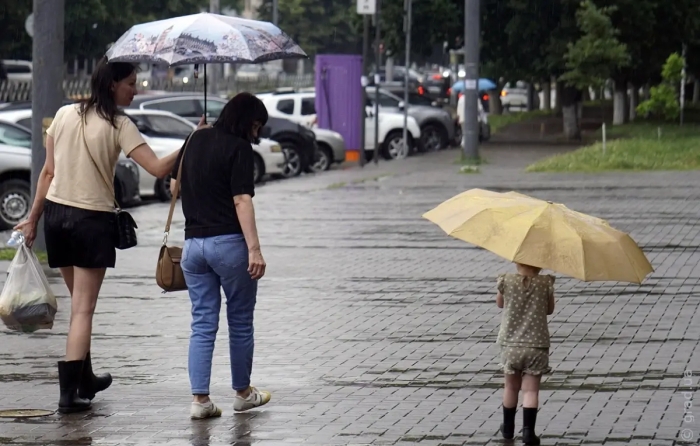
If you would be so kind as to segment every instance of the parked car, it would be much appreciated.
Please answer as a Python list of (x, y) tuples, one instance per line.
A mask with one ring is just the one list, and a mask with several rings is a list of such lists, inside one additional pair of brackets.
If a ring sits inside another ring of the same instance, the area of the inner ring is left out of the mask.
[[(504, 109), (509, 111), (518, 110), (526, 110), (528, 102), (528, 83), (521, 81), (519, 81), (514, 84), (510, 83), (510, 82), (505, 85), (501, 92), (501, 102)], [(539, 96), (536, 91), (533, 95), (533, 109), (539, 109)]]
[[(289, 120), (271, 116), (261, 133), (263, 137), (276, 141), (281, 145), (283, 153), (286, 157), (286, 164), (281, 176), (288, 177), (297, 176), (314, 165), (318, 147), (315, 135), (312, 131)], [(190, 94), (172, 94), (142, 95), (135, 98), (131, 105), (130, 109), (153, 110), (161, 110), (171, 112), (194, 123), (198, 122), (204, 113), (204, 96), (199, 94)], [(212, 122), (217, 119), (227, 101), (217, 97), (207, 97), (207, 121)]]
[(346, 145), (343, 136), (339, 133), (331, 130), (314, 127), (312, 130), (317, 138), (318, 148), (312, 170), (316, 172), (329, 170), (333, 164), (342, 164), (346, 159)]
[(8, 81), (29, 82), (32, 80), (33, 68), (32, 62), (24, 60), (2, 60), (0, 63), (4, 67), (4, 71)]
[[(421, 130), (421, 148), (427, 151), (435, 151), (449, 147), (455, 135), (455, 122), (451, 115), (448, 111), (436, 107), (421, 105), (411, 105), (409, 100), (408, 115), (415, 118)], [(380, 88), (379, 93), (379, 104), (380, 110), (384, 110), (396, 113), (403, 113), (405, 106), (403, 99), (385, 90)], [(376, 87), (367, 87), (368, 106), (373, 106), (376, 96)]]
[[(168, 112), (155, 110), (128, 109), (124, 111), (139, 128), (145, 140), (159, 157), (165, 156), (182, 147), (186, 138), (196, 127), (192, 122)], [(274, 175), (283, 173), (285, 165), (285, 157), (279, 144), (268, 139), (263, 139), (260, 145), (253, 145), (256, 155), (256, 181), (261, 181), (265, 175)], [(149, 197), (155, 195), (159, 199), (165, 201), (170, 200), (169, 178), (160, 181), (137, 164), (140, 174), (139, 192), (142, 197)], [(12, 120), (27, 127), (31, 127), (31, 103), (15, 103), (9, 108), (13, 113), (7, 115)], [(0, 120), (8, 109), (0, 109)], [(119, 159), (127, 159), (122, 153)], [(64, 105), (73, 102), (67, 100)]]
[[(270, 94), (259, 95), (260, 99), (264, 102), (270, 115), (286, 118), (307, 126), (316, 125), (317, 119), (315, 107), (315, 91), (310, 90), (295, 92), (281, 91)], [(382, 154), (386, 159), (395, 159), (400, 155), (403, 144), (403, 115), (380, 110), (379, 121), (379, 138)], [(365, 121), (366, 151), (374, 151), (375, 120), (372, 107), (368, 107)], [(417, 147), (420, 142), (421, 133), (420, 128), (414, 118), (409, 116), (408, 127), (410, 137), (409, 148)]]
[[(31, 208), (31, 132), (25, 127), (5, 121), (0, 121), (0, 229), (10, 229), (27, 217)], [(128, 207), (140, 203), (140, 198), (138, 189), (139, 175), (136, 163), (130, 160), (120, 160), (117, 166), (114, 182), (115, 194), (121, 207)]]

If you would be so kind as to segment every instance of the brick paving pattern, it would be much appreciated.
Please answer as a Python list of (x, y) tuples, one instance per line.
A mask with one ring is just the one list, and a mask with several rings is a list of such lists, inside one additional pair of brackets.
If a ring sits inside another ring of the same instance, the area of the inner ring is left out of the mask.
[[(498, 445), (502, 380), (495, 341), (501, 316), (495, 304), (495, 276), (512, 268), (496, 256), (445, 236), (437, 227), (421, 218), (422, 213), (448, 198), (471, 187), (519, 191), (608, 219), (615, 226), (630, 233), (642, 246), (657, 271), (641, 285), (598, 283), (587, 284), (559, 276), (557, 283), (557, 307), (551, 319), (553, 373), (543, 382), (537, 426), (544, 445), (670, 445), (695, 443), (700, 432), (700, 419), (684, 418), (684, 412), (699, 416), (691, 406), (700, 374), (698, 307), (700, 300), (700, 176), (697, 172), (582, 175), (523, 173), (526, 163), (558, 149), (486, 146), (487, 163), (480, 174), (459, 174), (454, 151), (264, 185), (258, 189), (256, 204), (263, 251), (269, 266), (266, 278), (261, 281), (256, 316), (256, 351), (253, 382), (273, 393), (272, 403), (257, 411), (233, 414), (225, 324), (219, 331), (212, 380), (212, 397), (225, 412), (221, 419), (193, 422), (188, 419), (190, 398), (187, 374), (189, 303), (186, 293), (161, 294), (152, 277), (168, 206), (154, 203), (132, 211), (140, 227), (140, 247), (118, 253), (118, 267), (108, 273), (98, 305), (92, 350), (96, 371), (110, 371), (116, 380), (111, 388), (96, 398), (91, 413), (21, 420), (0, 419), (0, 445)], [(60, 308), (54, 330), (19, 336), (0, 328), (0, 408), (54, 408), (59, 394), (55, 362), (63, 356), (69, 301), (64, 285), (53, 278)], [(182, 238), (182, 216), (175, 214), (176, 239)], [(516, 421), (516, 441), (523, 422), (520, 409)]]

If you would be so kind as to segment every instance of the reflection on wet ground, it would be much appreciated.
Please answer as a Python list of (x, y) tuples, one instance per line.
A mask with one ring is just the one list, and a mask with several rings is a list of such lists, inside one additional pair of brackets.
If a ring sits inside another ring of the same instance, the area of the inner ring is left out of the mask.
[[(684, 421), (685, 401), (694, 399), (700, 367), (697, 351), (700, 327), (695, 321), (700, 301), (700, 234), (697, 223), (700, 212), (700, 177), (697, 173), (581, 175), (524, 174), (519, 168), (544, 150), (489, 148), (482, 175), (461, 175), (454, 163), (454, 151), (393, 163), (269, 184), (259, 188), (255, 203), (269, 275), (261, 282), (256, 317), (256, 355), (253, 384), (272, 391), (273, 401), (259, 412), (233, 414), (225, 326), (219, 332), (212, 379), (212, 397), (225, 412), (221, 419), (190, 422), (188, 372), (189, 301), (186, 293), (161, 294), (155, 284), (153, 272), (167, 207), (158, 203), (132, 210), (140, 228), (139, 247), (119, 253), (118, 268), (108, 274), (98, 306), (92, 351), (97, 372), (109, 370), (116, 378), (112, 389), (97, 397), (91, 413), (28, 419), (0, 419), (0, 445), (430, 445), (499, 445), (501, 384), (496, 341), (500, 315), (494, 303), (495, 276), (510, 267), (495, 256), (444, 236), (440, 230), (421, 218), (422, 213), (452, 195), (473, 187), (518, 191), (565, 204), (571, 208), (608, 219), (612, 225), (630, 232), (645, 250), (657, 271), (642, 285), (585, 283), (557, 277), (557, 308), (551, 320), (553, 373), (543, 381), (538, 422), (544, 445), (677, 445), (697, 441), (700, 425)], [(0, 408), (54, 409), (58, 395), (55, 362), (61, 358), (68, 320), (66, 291), (54, 277), (60, 308), (54, 330), (25, 336), (0, 331)], [(173, 224), (181, 239), (183, 222), (178, 213)]]

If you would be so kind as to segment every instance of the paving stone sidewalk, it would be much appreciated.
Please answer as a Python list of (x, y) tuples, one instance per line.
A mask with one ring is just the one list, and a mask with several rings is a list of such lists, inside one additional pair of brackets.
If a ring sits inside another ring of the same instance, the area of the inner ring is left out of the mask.
[[(468, 188), (479, 187), (502, 191), (513, 190), (567, 204), (571, 208), (608, 219), (612, 225), (632, 233), (657, 270), (643, 285), (584, 283), (562, 277), (557, 279), (557, 307), (551, 319), (553, 373), (544, 380), (537, 425), (544, 445), (660, 445), (695, 444), (700, 433), (700, 421), (692, 404), (700, 399), (696, 391), (700, 372), (698, 306), (700, 299), (700, 174), (695, 172), (582, 175), (564, 174), (524, 174), (523, 167), (531, 160), (550, 154), (553, 148), (485, 146), (487, 163), (479, 174), (459, 174), (454, 151), (264, 185), (257, 190), (256, 207), (268, 273), (259, 286), (253, 383), (274, 393), (270, 404), (257, 412), (233, 414), (225, 323), (219, 331), (212, 381), (212, 397), (225, 410), (222, 419), (190, 422), (187, 356), (190, 317), (187, 293), (161, 294), (152, 277), (168, 206), (155, 203), (132, 210), (139, 226), (139, 247), (119, 253), (117, 269), (108, 273), (98, 305), (92, 350), (96, 371), (110, 371), (115, 378), (114, 386), (96, 398), (90, 413), (21, 420), (0, 418), (0, 445), (498, 445), (502, 380), (495, 343), (501, 315), (495, 304), (495, 276), (512, 268), (494, 255), (449, 238), (420, 216), (442, 201)], [(52, 278), (61, 306), (54, 329), (21, 336), (0, 328), (0, 409), (22, 408), (54, 409), (59, 395), (55, 362), (61, 358), (67, 330), (69, 299), (61, 282)], [(176, 213), (174, 239), (182, 238), (182, 216)], [(523, 424), (518, 411), (516, 436)]]

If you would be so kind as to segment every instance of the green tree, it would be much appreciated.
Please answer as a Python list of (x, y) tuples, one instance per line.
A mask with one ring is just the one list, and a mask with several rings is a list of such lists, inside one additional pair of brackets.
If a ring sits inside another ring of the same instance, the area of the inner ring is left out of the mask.
[(662, 76), (663, 80), (661, 84), (651, 88), (651, 95), (650, 99), (641, 103), (637, 108), (638, 112), (645, 117), (653, 116), (671, 121), (677, 119), (680, 113), (680, 106), (677, 91), (677, 87), (680, 82), (685, 61), (678, 53), (673, 53), (668, 58), (662, 69)]
[[(71, 0), (65, 2), (65, 57), (67, 61), (76, 58), (97, 58), (104, 54), (109, 43), (113, 42), (130, 27), (138, 23), (196, 13), (209, 6), (209, 0)], [(25, 19), (32, 11), (32, 0), (5, 0), (0, 7), (0, 27), (3, 31), (3, 37), (0, 41), (0, 57), (5, 58), (32, 59), (32, 41), (24, 28)], [(221, 7), (240, 5), (239, 0), (224, 0)]]
[(615, 71), (629, 64), (630, 60), (626, 45), (620, 42), (617, 37), (619, 33), (613, 26), (610, 17), (611, 12), (616, 9), (613, 7), (599, 8), (590, 0), (584, 0), (577, 14), (577, 23), (583, 35), (576, 42), (568, 44), (568, 50), (565, 56), (565, 61), (568, 71), (559, 77), (569, 85), (580, 89), (584, 89), (590, 86), (601, 88)]
[[(318, 53), (329, 52), (345, 53), (360, 51), (359, 45), (361, 36), (361, 19), (356, 12), (356, 1), (352, 0), (285, 0), (279, 2), (279, 25), (282, 30), (298, 43), (311, 58)], [(258, 12), (262, 20), (272, 21), (272, 0), (264, 0)]]
[[(463, 34), (463, 22), (458, 9), (451, 0), (441, 0), (419, 1), (414, 0), (412, 8), (413, 12), (411, 51), (412, 55), (418, 59), (430, 56), (435, 45), (447, 41), (453, 40), (457, 30)], [(382, 39), (385, 44), (385, 49), (395, 55), (405, 55), (404, 8), (404, 0), (383, 0), (381, 4)]]

